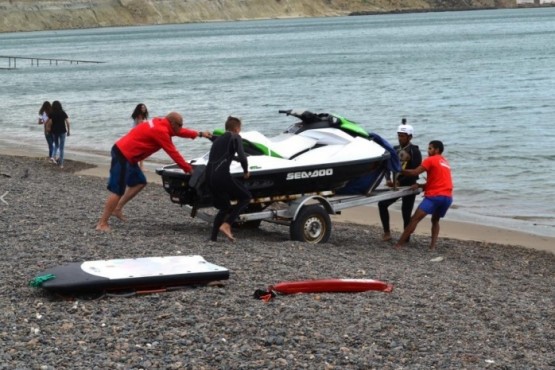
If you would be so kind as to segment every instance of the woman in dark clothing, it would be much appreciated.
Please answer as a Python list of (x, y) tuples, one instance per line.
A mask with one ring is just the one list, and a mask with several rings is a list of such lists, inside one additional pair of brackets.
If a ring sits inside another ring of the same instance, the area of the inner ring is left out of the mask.
[[(216, 241), (219, 230), (230, 240), (234, 242), (234, 238), (231, 232), (231, 226), (247, 206), (252, 198), (251, 194), (245, 186), (231, 176), (230, 171), (230, 165), (233, 160), (239, 161), (243, 169), (245, 179), (249, 178), (250, 174), (248, 170), (248, 162), (242, 146), (242, 140), (239, 134), (241, 127), (241, 121), (237, 118), (229, 116), (225, 125), (226, 130), (225, 134), (217, 138), (212, 145), (206, 169), (206, 180), (214, 200), (214, 205), (219, 211), (216, 216), (213, 225), (211, 236), (211, 241)], [(233, 207), (230, 200), (236, 200), (237, 202)]]
[(53, 143), (52, 134), (47, 128), (46, 124), (48, 120), (51, 109), (51, 103), (48, 101), (44, 101), (39, 111), (38, 118), (38, 124), (44, 126), (44, 132), (45, 138), (47, 142), (49, 150), (49, 154), (48, 157), (52, 160)]
[[(66, 135), (70, 137), (70, 126), (69, 117), (63, 109), (61, 103), (58, 101), (53, 101), (52, 107), (47, 124), (51, 128), (51, 132), (53, 137), (53, 148), (51, 160), (62, 168), (63, 168), (64, 158), (64, 150)], [(56, 156), (59, 150), (59, 157)]]

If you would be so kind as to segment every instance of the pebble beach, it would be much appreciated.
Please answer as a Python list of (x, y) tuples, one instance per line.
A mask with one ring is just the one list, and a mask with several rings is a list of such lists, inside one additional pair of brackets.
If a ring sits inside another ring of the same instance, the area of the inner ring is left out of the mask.
[[(290, 241), (288, 227), (264, 222), (259, 229), (236, 230), (234, 244), (221, 236), (219, 242), (209, 242), (210, 224), (191, 217), (171, 201), (160, 184), (151, 183), (126, 207), (127, 222), (111, 219), (112, 233), (95, 232), (94, 228), (108, 194), (104, 178), (77, 174), (92, 165), (66, 159), (63, 171), (43, 158), (0, 155), (0, 219), (0, 246), (2, 250), (0, 288), (0, 369), (555, 369), (555, 253), (518, 246), (453, 239), (441, 236), (436, 251), (428, 251), (429, 235), (414, 235), (406, 249), (393, 250), (393, 242), (382, 242), (380, 227), (335, 222), (329, 243), (314, 245)], [(208, 261), (230, 269), (230, 278), (217, 284), (151, 294), (62, 297), (28, 285), (29, 281), (48, 268), (79, 261), (175, 255), (201, 255)], [(284, 281), (330, 278), (377, 279), (394, 285), (391, 293), (380, 292), (279, 295), (267, 303), (253, 298), (254, 291)]]

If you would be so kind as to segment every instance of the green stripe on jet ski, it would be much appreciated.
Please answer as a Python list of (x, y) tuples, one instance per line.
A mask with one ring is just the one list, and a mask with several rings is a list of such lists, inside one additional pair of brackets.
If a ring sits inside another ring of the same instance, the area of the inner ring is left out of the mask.
[[(245, 139), (242, 140), (244, 148), (245, 147), (252, 147), (256, 149), (263, 154), (269, 156), (279, 158), (283, 158), (282, 156), (274, 151), (272, 151), (266, 146), (262, 144), (249, 141)], [(221, 136), (225, 133), (225, 129), (215, 129), (212, 134), (215, 136)]]
[(269, 148), (262, 144), (253, 142), (243, 139), (243, 145), (247, 147), (250, 146), (255, 148), (265, 155), (278, 158), (284, 158), (273, 150), (272, 152)]
[(334, 114), (332, 115), (340, 120), (340, 128), (343, 130), (354, 133), (355, 134), (362, 137), (367, 138), (369, 137), (369, 134), (362, 128), (356, 123), (353, 122), (341, 116)]

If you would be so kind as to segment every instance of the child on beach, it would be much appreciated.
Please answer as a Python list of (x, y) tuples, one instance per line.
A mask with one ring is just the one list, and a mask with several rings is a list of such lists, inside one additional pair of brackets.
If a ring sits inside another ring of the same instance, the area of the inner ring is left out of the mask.
[[(140, 123), (146, 120), (148, 120), (149, 114), (148, 110), (145, 104), (141, 103), (139, 103), (135, 108), (131, 116), (131, 117), (133, 121), (133, 127), (137, 126)], [(139, 166), (143, 171), (143, 164), (144, 160), (139, 162)]]
[(436, 140), (429, 142), (428, 151), (428, 157), (415, 169), (408, 169), (400, 172), (405, 176), (416, 176), (424, 172), (427, 172), (427, 181), (424, 185), (417, 184), (411, 185), (414, 187), (423, 187), (425, 198), (418, 207), (411, 219), (409, 224), (404, 230), (395, 248), (400, 248), (406, 243), (409, 237), (415, 230), (419, 222), (429, 214), (432, 214), (432, 219), (431, 240), (430, 249), (435, 249), (440, 229), (439, 223), (440, 219), (444, 217), (452, 203), (453, 186), (450, 166), (448, 162), (442, 155), (444, 148), (443, 142)]
[(135, 108), (131, 116), (131, 117), (133, 121), (133, 127), (137, 126), (140, 123), (146, 120), (148, 120), (149, 114), (148, 110), (145, 104), (141, 103), (135, 107)]

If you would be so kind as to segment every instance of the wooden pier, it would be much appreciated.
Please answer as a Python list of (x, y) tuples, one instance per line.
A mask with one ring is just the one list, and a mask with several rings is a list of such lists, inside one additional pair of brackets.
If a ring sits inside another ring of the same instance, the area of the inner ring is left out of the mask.
[(30, 61), (30, 65), (33, 66), (39, 67), (39, 64), (44, 65), (53, 65), (57, 66), (59, 63), (80, 64), (97, 64), (106, 63), (101, 61), (79, 60), (70, 59), (48, 58), (22, 57), (18, 56), (6, 56), (0, 55), (0, 59), (7, 59), (7, 67), (0, 67), (0, 69), (7, 69), (9, 70), (18, 68), (17, 67), (18, 60), (26, 61)]

